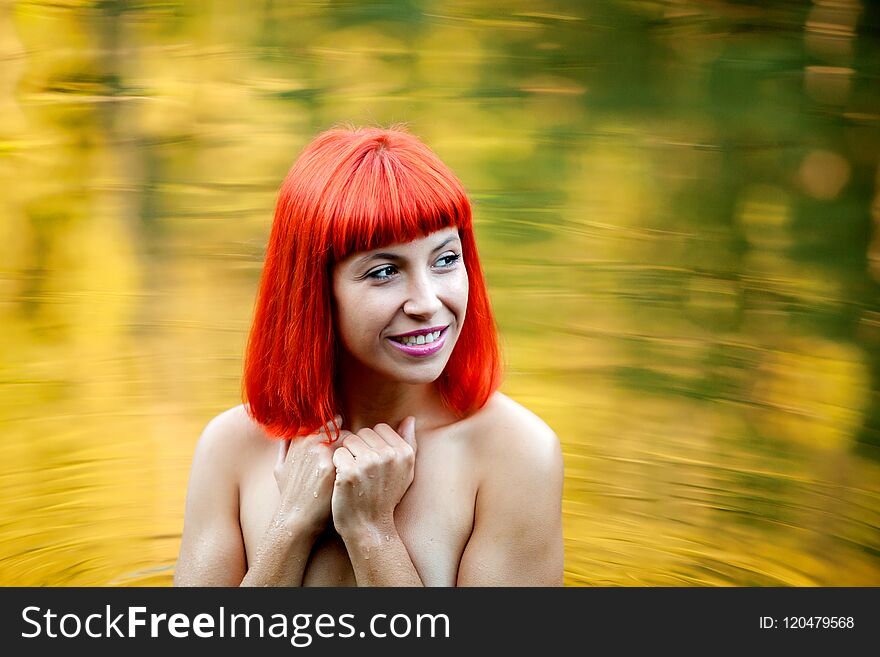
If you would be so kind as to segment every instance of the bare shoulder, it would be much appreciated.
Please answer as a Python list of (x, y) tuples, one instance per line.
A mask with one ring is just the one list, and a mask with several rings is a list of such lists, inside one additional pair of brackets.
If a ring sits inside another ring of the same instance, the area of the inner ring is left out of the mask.
[(237, 472), (237, 466), (250, 455), (265, 447), (267, 440), (259, 425), (248, 415), (244, 405), (239, 405), (219, 413), (208, 422), (199, 438), (196, 448), (194, 460), (215, 469), (221, 469), (232, 475)]
[(244, 405), (240, 404), (218, 414), (209, 421), (205, 430), (213, 435), (223, 435), (232, 438), (237, 438), (245, 441), (262, 432), (259, 426), (248, 414)]
[(535, 413), (501, 392), (496, 392), (476, 416), (479, 439), (475, 441), (480, 461), (495, 468), (500, 465), (517, 470), (528, 471), (542, 477), (557, 473), (561, 475), (562, 467), (562, 457), (559, 439), (553, 429)]

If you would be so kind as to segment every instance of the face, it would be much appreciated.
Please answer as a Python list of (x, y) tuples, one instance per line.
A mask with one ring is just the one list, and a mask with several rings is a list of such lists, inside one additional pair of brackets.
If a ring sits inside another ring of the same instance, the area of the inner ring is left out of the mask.
[(457, 229), (450, 227), (412, 241), (354, 254), (334, 266), (332, 279), (337, 337), (346, 354), (368, 368), (393, 380), (409, 383), (426, 383), (438, 379), (448, 361), (464, 323), (468, 294), (468, 279)]

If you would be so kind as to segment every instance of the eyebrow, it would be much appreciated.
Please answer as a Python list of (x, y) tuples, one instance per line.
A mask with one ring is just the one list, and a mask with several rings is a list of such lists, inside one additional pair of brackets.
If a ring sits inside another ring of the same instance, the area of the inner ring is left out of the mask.
[[(375, 260), (405, 261), (407, 259), (397, 254), (387, 252), (383, 252), (365, 256), (363, 257), (356, 262), (356, 266), (359, 266)], [(458, 235), (453, 235), (446, 239), (432, 250), (432, 253), (442, 248), (451, 242), (460, 239)]]

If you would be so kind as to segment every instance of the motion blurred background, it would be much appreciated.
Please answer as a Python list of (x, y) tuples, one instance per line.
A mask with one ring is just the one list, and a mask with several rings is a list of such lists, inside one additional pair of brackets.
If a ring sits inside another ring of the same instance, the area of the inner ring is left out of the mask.
[(474, 200), (477, 236), (509, 363), (503, 391), (545, 418), (562, 440), (566, 465), (564, 521), (567, 585), (880, 586), (880, 9), (866, 0), (781, 2), (565, 0), (346, 2), (146, 2), (56, 0), (0, 3), (0, 576), (2, 585), (171, 585), (181, 532), (187, 479), (194, 444), (209, 418), (238, 403), (242, 356), (278, 185), (301, 149), (316, 133), (342, 121), (365, 124), (405, 122), (457, 172)]

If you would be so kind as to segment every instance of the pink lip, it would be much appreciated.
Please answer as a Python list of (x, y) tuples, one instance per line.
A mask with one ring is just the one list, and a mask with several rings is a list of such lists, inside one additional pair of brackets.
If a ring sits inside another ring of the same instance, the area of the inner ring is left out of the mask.
[(437, 326), (429, 328), (416, 330), (402, 334), (396, 335), (392, 337), (403, 337), (423, 335), (437, 331), (441, 331), (446, 329), (449, 325), (444, 325), (442, 326)]
[(392, 345), (406, 354), (413, 356), (422, 357), (431, 355), (439, 351), (444, 345), (448, 327), (443, 328), (437, 340), (431, 343), (427, 343), (422, 345), (405, 345), (390, 338), (387, 338)]

